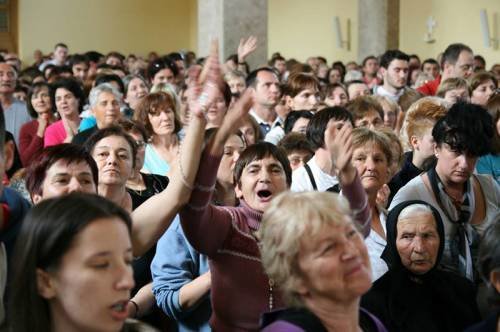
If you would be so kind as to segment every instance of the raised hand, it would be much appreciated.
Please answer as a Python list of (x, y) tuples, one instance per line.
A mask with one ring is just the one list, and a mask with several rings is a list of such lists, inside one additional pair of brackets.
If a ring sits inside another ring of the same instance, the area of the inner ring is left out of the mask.
[(251, 36), (247, 39), (241, 38), (240, 41), (237, 52), (238, 56), (238, 61), (239, 63), (243, 63), (248, 55), (249, 55), (255, 51), (257, 47), (257, 39), (255, 36)]
[(205, 117), (205, 114), (209, 107), (220, 95), (220, 87), (222, 79), (218, 57), (218, 46), (217, 41), (212, 41), (210, 53), (202, 70), (199, 66), (189, 71), (188, 74), (189, 87), (187, 93), (188, 103), (190, 111), (196, 116), (201, 117)]
[(334, 123), (330, 122), (328, 125), (324, 135), (325, 146), (331, 154), (332, 166), (337, 170), (339, 178), (343, 183), (344, 179), (348, 184), (353, 180), (356, 172), (351, 162), (353, 152), (352, 143), (352, 127), (350, 123), (345, 123), (341, 129), (337, 129)]

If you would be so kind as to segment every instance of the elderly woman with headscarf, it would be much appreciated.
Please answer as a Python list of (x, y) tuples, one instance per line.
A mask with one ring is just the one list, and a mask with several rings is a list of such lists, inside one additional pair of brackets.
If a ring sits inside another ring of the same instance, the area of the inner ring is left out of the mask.
[(308, 331), (387, 331), (377, 318), (359, 306), (360, 298), (371, 287), (371, 277), (370, 260), (363, 238), (353, 222), (349, 205), (343, 197), (333, 193), (312, 191), (299, 193), (284, 193), (274, 199), (264, 215), (259, 234), (263, 267), (266, 273), (275, 285), (280, 289), (289, 308), (265, 314), (262, 321), (263, 331), (268, 332), (287, 331), (291, 332)]
[(432, 131), (432, 135), (436, 144), (434, 151), (437, 162), (430, 170), (414, 178), (398, 191), (391, 204), (390, 209), (402, 202), (415, 199), (426, 201), (437, 209), (444, 224), (445, 238), (442, 266), (447, 269), (471, 280), (477, 280), (475, 265), (480, 239), (487, 227), (492, 224), (499, 215), (500, 195), (500, 188), (491, 176), (479, 174), (473, 174), (478, 158), (490, 152), (494, 129), (491, 117), (483, 107), (472, 104), (456, 103), (445, 116), (438, 120)]
[(400, 204), (393, 208), (387, 218), (387, 245), (382, 256), (389, 266), (389, 271), (373, 284), (372, 289), (362, 297), (361, 305), (377, 316), (390, 331), (460, 331), (479, 320), (479, 314), (475, 299), (475, 290), (473, 284), (465, 278), (438, 268), (443, 252), (445, 242), (443, 222), (438, 211), (431, 205), (423, 201), (411, 200)]

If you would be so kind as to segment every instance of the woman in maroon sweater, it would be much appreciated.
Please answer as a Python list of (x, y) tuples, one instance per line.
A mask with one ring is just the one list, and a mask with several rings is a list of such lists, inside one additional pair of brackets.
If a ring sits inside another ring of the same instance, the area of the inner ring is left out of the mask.
[(52, 105), (49, 90), (49, 85), (44, 82), (34, 83), (28, 94), (27, 103), (28, 112), (35, 120), (28, 122), (21, 127), (19, 138), (19, 147), (20, 155), (23, 166), (28, 166), (36, 155), (43, 149), (44, 136), (46, 128), (56, 120), (52, 111)]
[[(209, 203), (215, 185), (217, 169), (223, 152), (223, 144), (252, 106), (255, 89), (250, 87), (227, 114), (219, 130), (203, 152), (198, 170), (190, 167), (181, 172), (187, 186), (191, 186), (190, 181), (197, 172), (193, 190), (189, 203), (180, 213), (182, 226), (186, 236), (194, 248), (209, 257), (212, 280), (211, 294), (213, 313), (210, 324), (216, 331), (253, 331), (259, 329), (260, 314), (284, 305), (273, 283), (263, 271), (260, 258), (259, 241), (256, 236), (263, 214), (273, 197), (288, 189), (291, 183), (291, 169), (285, 153), (270, 143), (261, 143), (248, 147), (241, 155), (235, 166), (234, 175), (235, 190), (241, 204), (236, 207), (218, 207)], [(365, 236), (370, 232), (370, 212), (368, 208), (367, 199), (356, 171), (349, 162), (338, 161), (345, 158), (338, 158), (337, 165), (345, 165), (338, 171), (344, 194), (354, 210), (355, 220), (359, 223)], [(325, 141), (334, 155), (353, 154), (349, 144), (344, 144), (343, 150), (339, 150), (341, 145), (332, 146), (337, 129), (330, 125), (325, 133)], [(206, 121), (204, 117), (194, 116), (189, 125), (190, 129), (197, 128), (202, 133)], [(192, 152), (181, 149), (181, 159), (189, 156)], [(202, 134), (198, 143), (202, 144)]]

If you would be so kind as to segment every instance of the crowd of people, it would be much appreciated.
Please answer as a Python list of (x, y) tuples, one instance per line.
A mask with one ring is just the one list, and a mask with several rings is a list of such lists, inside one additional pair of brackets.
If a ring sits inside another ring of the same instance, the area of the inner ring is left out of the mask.
[(322, 56), (309, 57), (304, 63), (274, 53), (266, 65), (251, 69), (245, 60), (259, 47), (256, 37), (242, 38), (236, 52), (221, 63), (217, 42), (212, 42), (209, 56), (198, 59), (193, 52), (148, 55), (147, 59), (118, 52), (71, 54), (67, 45), (59, 42), (47, 58), (38, 50), (33, 65), (22, 64), (15, 53), (0, 52), (0, 172), (3, 176), (0, 218), (0, 322), (6, 331), (380, 331), (500, 331), (500, 63), (487, 68), (484, 59), (465, 44), (451, 44), (435, 59), (424, 60), (396, 49), (366, 57), (361, 64), (337, 61), (330, 65)]

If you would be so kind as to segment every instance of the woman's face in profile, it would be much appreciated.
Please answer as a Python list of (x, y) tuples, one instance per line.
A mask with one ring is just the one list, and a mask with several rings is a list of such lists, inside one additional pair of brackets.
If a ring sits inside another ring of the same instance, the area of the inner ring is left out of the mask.
[(115, 217), (96, 220), (87, 225), (74, 239), (69, 249), (62, 257), (60, 264), (54, 269), (47, 271), (37, 270), (38, 291), (40, 295), (48, 301), (54, 326), (54, 331), (120, 331), (128, 314), (126, 308), (134, 282), (131, 264), (133, 258), (130, 238), (128, 230), (124, 222)]
[(397, 226), (397, 233), (396, 246), (404, 267), (413, 273), (419, 275), (427, 273), (436, 263), (440, 241), (438, 233), (436, 228), (436, 224), (432, 213), (419, 212), (398, 221)]

